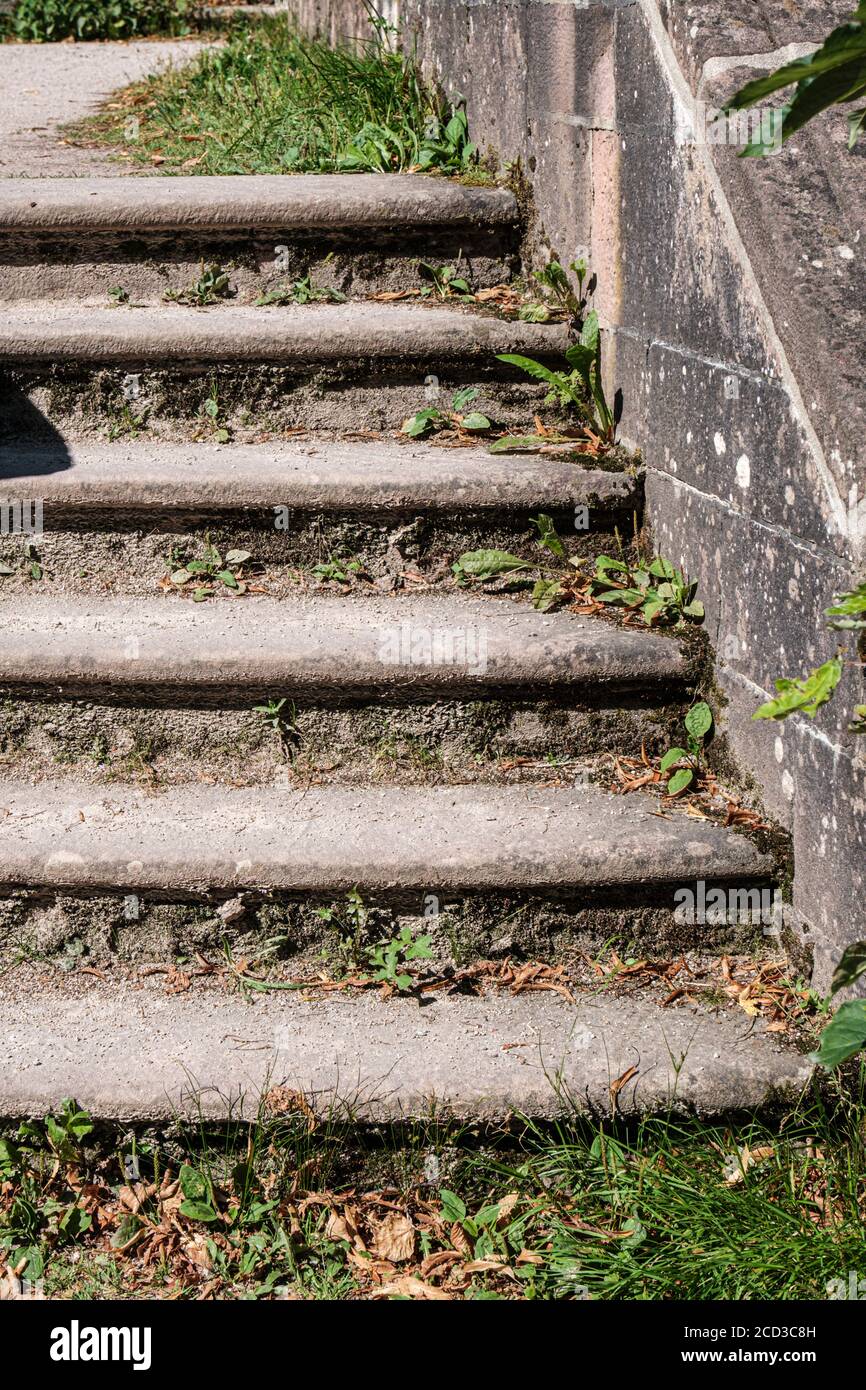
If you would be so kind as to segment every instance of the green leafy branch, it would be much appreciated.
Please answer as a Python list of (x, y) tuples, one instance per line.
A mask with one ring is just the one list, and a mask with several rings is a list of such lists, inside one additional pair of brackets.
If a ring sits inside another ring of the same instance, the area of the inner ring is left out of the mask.
[[(726, 102), (724, 112), (751, 107), (783, 88), (794, 86), (795, 90), (790, 99), (774, 113), (783, 143), (821, 112), (834, 106), (866, 101), (866, 0), (861, 0), (850, 21), (833, 30), (816, 52), (787, 64), (766, 76), (747, 83)], [(866, 126), (866, 104), (848, 114), (849, 149), (853, 147)], [(778, 141), (758, 139), (752, 142), (742, 153), (746, 156), (765, 156), (778, 147)]]
[[(843, 1003), (823, 1030), (818, 1051), (811, 1059), (828, 1070), (834, 1069), (866, 1047), (866, 999), (860, 998)], [(830, 992), (831, 996), (857, 982), (866, 972), (866, 942), (861, 941), (852, 944), (845, 950), (833, 975)]]
[[(761, 705), (751, 718), (783, 720), (796, 712), (814, 718), (821, 707), (830, 701), (842, 677), (844, 670), (844, 648), (840, 648), (837, 654), (802, 678), (779, 678), (774, 682), (777, 696)], [(830, 620), (826, 626), (839, 631), (866, 631), (866, 582), (862, 582), (854, 591), (835, 595), (834, 604), (824, 611)], [(860, 734), (866, 733), (866, 704), (854, 707), (854, 719), (849, 725), (849, 731)]]

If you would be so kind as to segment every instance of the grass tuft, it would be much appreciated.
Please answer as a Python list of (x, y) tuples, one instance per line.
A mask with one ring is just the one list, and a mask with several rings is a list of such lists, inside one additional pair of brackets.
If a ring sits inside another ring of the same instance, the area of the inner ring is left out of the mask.
[(252, 24), (237, 23), (223, 48), (206, 51), (188, 66), (161, 72), (114, 95), (102, 112), (75, 127), (75, 136), (118, 149), (125, 158), (159, 167), (161, 171), (217, 175), (315, 172), (395, 172), (413, 169), (458, 173), (472, 169), (476, 158), (463, 111), (450, 107), (424, 79), (410, 56), (389, 49), (379, 30), (358, 52), (299, 37), (285, 18), (275, 17)]

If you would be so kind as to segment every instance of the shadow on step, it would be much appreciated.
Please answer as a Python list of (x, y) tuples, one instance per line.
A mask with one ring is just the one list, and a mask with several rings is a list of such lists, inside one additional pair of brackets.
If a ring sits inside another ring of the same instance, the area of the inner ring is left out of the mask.
[[(72, 463), (70, 451), (61, 433), (19, 388), (4, 374), (0, 374), (0, 437), (25, 440), (19, 453), (14, 447), (5, 449), (0, 460), (0, 490), (6, 491), (4, 485), (18, 477), (31, 478), (35, 475), (47, 475), (69, 469)], [(36, 456), (31, 446), (35, 440), (42, 446)]]

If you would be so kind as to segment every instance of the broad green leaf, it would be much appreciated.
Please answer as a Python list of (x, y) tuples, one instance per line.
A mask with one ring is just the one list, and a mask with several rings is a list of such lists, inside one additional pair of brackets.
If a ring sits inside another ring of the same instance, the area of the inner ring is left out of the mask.
[(137, 1233), (141, 1229), (142, 1223), (138, 1217), (131, 1213), (124, 1213), (111, 1237), (110, 1244), (112, 1248), (116, 1249), (128, 1243)]
[(483, 431), (491, 428), (491, 422), (487, 417), (479, 413), (470, 413), (462, 418), (460, 422), (460, 428), (464, 430), (472, 432)]
[(553, 371), (535, 360), (521, 355), (511, 354), (497, 354), (497, 360), (516, 367), (536, 379), (543, 381), (559, 390), (570, 390), (570, 384), (564, 374)]
[(753, 715), (753, 719), (772, 718), (782, 720), (798, 710), (813, 718), (820, 707), (828, 701), (842, 676), (843, 666), (840, 658), (831, 658), (828, 662), (813, 670), (808, 677), (801, 679), (778, 679), (775, 683), (779, 698), (764, 703)]
[(226, 566), (235, 567), (242, 565), (252, 557), (249, 551), (239, 550), (230, 550), (226, 555), (225, 560)]
[(866, 941), (859, 941), (846, 948), (834, 972), (831, 983), (831, 993), (835, 993), (853, 983), (866, 973)]
[(599, 602), (617, 604), (639, 604), (644, 602), (644, 595), (642, 591), (634, 589), (624, 588), (620, 589), (611, 589), (594, 596)]
[(667, 785), (667, 794), (671, 796), (676, 796), (686, 789), (694, 781), (694, 775), (691, 769), (681, 769), (673, 774)]
[(442, 418), (440, 410), (433, 408), (428, 408), (418, 412), (404, 422), (401, 432), (413, 437), (419, 437), (428, 432), (438, 420)]
[(488, 447), (488, 453), (513, 453), (532, 452), (550, 442), (546, 437), (535, 435), (510, 435), (499, 438)]
[(713, 716), (709, 705), (704, 702), (699, 702), (690, 709), (685, 717), (684, 723), (687, 730), (695, 739), (701, 740), (711, 731), (713, 724)]
[(661, 759), (660, 764), (660, 771), (663, 775), (675, 764), (688, 756), (687, 751), (679, 747), (673, 747), (666, 752)]
[(832, 105), (862, 96), (864, 92), (864, 63), (866, 59), (866, 48), (863, 53), (855, 60), (803, 83), (798, 87), (796, 95), (787, 110), (782, 123), (782, 139), (787, 139), (817, 115)]
[(556, 530), (553, 520), (549, 515), (543, 513), (536, 517), (530, 519), (539, 532), (538, 547), (548, 549), (556, 558), (565, 559), (567, 553), (564, 545)]
[(866, 30), (858, 23), (850, 23), (833, 30), (821, 48), (814, 53), (785, 65), (772, 73), (747, 83), (726, 102), (723, 109), (727, 111), (739, 109), (753, 105), (774, 92), (792, 84), (816, 77), (866, 55)]
[(218, 1219), (216, 1211), (206, 1201), (186, 1200), (179, 1207), (180, 1214), (191, 1220), (202, 1222), (212, 1222)]
[(452, 399), (452, 407), (454, 411), (459, 413), (467, 405), (476, 399), (479, 394), (479, 389), (476, 387), (466, 387), (455, 393)]
[(465, 1220), (467, 1213), (466, 1206), (460, 1197), (452, 1191), (447, 1189), (442, 1189), (439, 1194), (442, 1208), (442, 1215), (445, 1220), (452, 1223), (456, 1221), (461, 1223)]
[(866, 999), (858, 999), (842, 1004), (822, 1033), (818, 1052), (811, 1058), (817, 1063), (830, 1071), (861, 1050), (866, 1044)]
[(628, 565), (623, 561), (607, 556), (599, 556), (596, 560), (596, 576), (603, 579), (607, 571), (616, 571), (628, 573)]
[(595, 356), (598, 350), (600, 339), (598, 316), (596, 310), (591, 310), (585, 317), (580, 336), (580, 344)]
[(595, 597), (599, 603), (644, 603), (644, 597), (638, 589), (607, 589), (603, 594), (596, 594)]
[(521, 306), (518, 312), (518, 316), (519, 320), (527, 322), (547, 322), (550, 318), (550, 311), (546, 305), (540, 304), (526, 304)]
[(866, 627), (866, 583), (862, 583), (856, 590), (847, 593), (835, 595), (835, 603), (825, 611), (828, 617), (838, 619), (827, 624), (832, 628), (839, 629), (861, 628)]
[(562, 585), (559, 581), (539, 579), (532, 590), (532, 602), (535, 609), (540, 612), (548, 612), (562, 596)]
[(182, 1164), (179, 1174), (179, 1183), (184, 1197), (191, 1199), (204, 1199), (208, 1194), (209, 1189), (207, 1179), (195, 1168), (187, 1164)]
[(650, 574), (654, 577), (664, 581), (671, 581), (677, 579), (678, 572), (671, 562), (661, 556), (656, 556), (649, 565), (648, 570)]
[(528, 562), (509, 553), (493, 549), (487, 549), (464, 553), (459, 558), (457, 564), (463, 573), (477, 578), (486, 579), (499, 574), (529, 568)]

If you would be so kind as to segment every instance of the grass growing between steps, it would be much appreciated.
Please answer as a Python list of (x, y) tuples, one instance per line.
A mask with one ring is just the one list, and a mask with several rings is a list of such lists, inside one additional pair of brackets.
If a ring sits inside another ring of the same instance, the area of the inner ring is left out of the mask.
[(31, 1278), (48, 1298), (538, 1299), (639, 1300), (824, 1299), (854, 1271), (863, 1274), (862, 1220), (866, 1198), (866, 1108), (862, 1073), (849, 1092), (809, 1099), (798, 1112), (770, 1123), (748, 1118), (732, 1124), (648, 1119), (630, 1128), (617, 1120), (602, 1127), (579, 1119), (547, 1130), (516, 1122), (503, 1134), (431, 1124), (364, 1131), (342, 1121), (318, 1121), (298, 1093), (274, 1087), (256, 1125), (211, 1129), (176, 1126), (170, 1134), (133, 1136), (94, 1125), (70, 1103), (43, 1123), (25, 1125), (0, 1144), (0, 1279)]
[(286, 19), (277, 17), (247, 25), (239, 22), (223, 47), (202, 53), (191, 65), (157, 74), (116, 94), (98, 115), (73, 128), (75, 138), (113, 147), (137, 162), (157, 165), (162, 171), (218, 175), (317, 172), (395, 172), (418, 168), (461, 174), (475, 162), (463, 112), (450, 109), (423, 79), (411, 58), (391, 51), (378, 36), (379, 30), (361, 52), (335, 49), (297, 36)]

